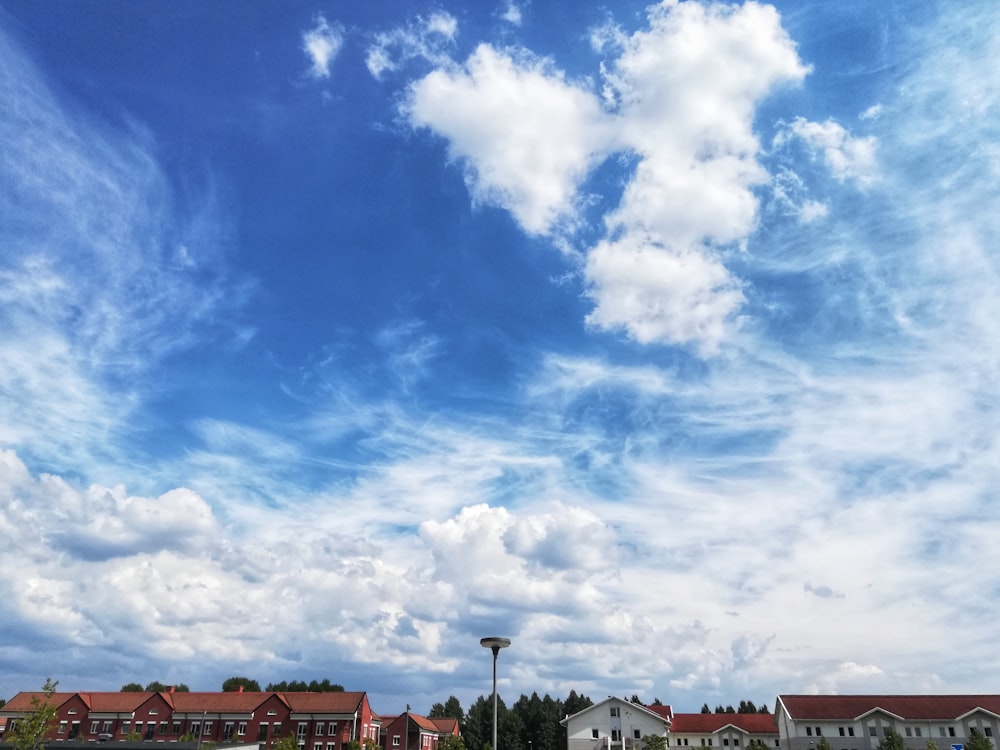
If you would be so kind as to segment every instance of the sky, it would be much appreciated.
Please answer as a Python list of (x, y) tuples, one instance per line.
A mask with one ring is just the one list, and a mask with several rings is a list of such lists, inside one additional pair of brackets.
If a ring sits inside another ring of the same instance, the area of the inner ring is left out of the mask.
[(491, 657), (480, 637), (511, 637), (498, 662), (499, 694), (510, 703), (523, 694), (655, 697), (683, 712), (746, 698), (772, 706), (779, 693), (997, 693), (1000, 592), (1000, 355), (995, 338), (1000, 309), (1000, 7), (994, 1), (812, 0), (733, 4), (681, 1), (503, 0), (499, 2), (125, 2), (0, 0), (0, 698), (58, 679), (62, 690), (107, 690), (155, 680), (213, 691), (234, 674), (266, 682), (325, 678), (369, 695), (376, 712), (422, 711), (454, 694), (466, 706), (491, 690)]

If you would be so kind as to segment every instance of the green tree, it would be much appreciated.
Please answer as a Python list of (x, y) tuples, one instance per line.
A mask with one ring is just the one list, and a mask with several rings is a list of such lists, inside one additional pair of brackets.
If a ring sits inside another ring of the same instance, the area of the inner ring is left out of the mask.
[(933, 739), (927, 739), (926, 746), (925, 750), (938, 750), (938, 746)]
[(120, 692), (143, 692), (143, 688), (141, 684), (133, 682), (125, 684), (121, 687)]
[(437, 746), (437, 750), (466, 750), (466, 745), (461, 736), (449, 735), (440, 740)]
[(712, 713), (711, 709), (707, 703), (704, 703), (701, 709), (701, 713), (704, 714), (708, 714)]
[(224, 681), (221, 688), (223, 692), (238, 692), (241, 687), (247, 692), (262, 692), (259, 683), (255, 680), (244, 677), (234, 676)]
[(10, 743), (14, 750), (44, 750), (46, 738), (55, 726), (57, 717), (57, 706), (55, 700), (55, 695), (58, 682), (50, 679), (45, 680), (41, 696), (37, 695), (32, 696), (31, 701), (32, 710), (22, 717), (13, 720), (13, 728), (9, 728), (5, 735), (6, 742)]
[(157, 681), (152, 681), (146, 685), (145, 690), (147, 692), (166, 692), (169, 688), (161, 682)]
[(832, 750), (831, 746), (829, 742), (826, 737), (821, 737), (818, 742), (816, 746), (817, 750)]
[(657, 706), (662, 706), (663, 704), (659, 698), (655, 696), (652, 705)]
[(903, 738), (894, 730), (890, 728), (886, 730), (884, 736), (877, 745), (877, 750), (905, 750), (905, 744)]
[(760, 704), (758, 709), (758, 713), (765, 714), (770, 713), (769, 708), (766, 702)]
[(661, 735), (651, 734), (642, 736), (641, 745), (642, 750), (667, 750), (667, 739)]
[(428, 715), (430, 718), (453, 718), (458, 720), (460, 725), (465, 721), (465, 715), (458, 697), (450, 696), (443, 704), (439, 703), (433, 704)]
[(758, 738), (752, 738), (749, 742), (747, 746), (747, 750), (770, 750), (768, 746), (765, 741)]
[[(297, 738), (294, 734), (290, 733), (274, 741), (271, 746), (271, 750), (299, 750)], [(343, 747), (347, 748), (347, 742)]]
[(972, 727), (964, 743), (964, 750), (992, 750), (992, 743), (984, 734), (977, 729)]
[(637, 694), (633, 694), (629, 700), (633, 704), (644, 706), (645, 705), (638, 696)]

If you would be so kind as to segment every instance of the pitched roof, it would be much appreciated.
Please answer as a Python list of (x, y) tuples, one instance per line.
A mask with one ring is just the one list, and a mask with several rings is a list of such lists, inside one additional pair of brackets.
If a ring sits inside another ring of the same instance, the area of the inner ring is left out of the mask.
[(775, 717), (771, 714), (747, 713), (742, 714), (734, 713), (679, 713), (674, 715), (670, 733), (699, 733), (704, 734), (717, 732), (727, 726), (731, 726), (750, 734), (776, 734), (778, 730)]
[(33, 692), (21, 692), (17, 694), (4, 704), (0, 709), (5, 713), (21, 713), (34, 710), (33, 698), (40, 700), (44, 703), (52, 703), (58, 707), (73, 697), (76, 693), (53, 693), (51, 699), (47, 700), (44, 692), (38, 691)]
[(206, 711), (210, 713), (251, 713), (258, 707), (276, 694), (272, 692), (251, 692), (247, 691), (239, 692), (184, 692), (160, 693), (171, 704), (175, 712), (182, 713), (198, 713)]
[(613, 696), (609, 696), (608, 698), (592, 705), (574, 714), (567, 716), (560, 720), (560, 724), (567, 726), (570, 719), (580, 716), (591, 711), (610, 704), (615, 703), (627, 709), (641, 711), (662, 720), (669, 725), (671, 720), (669, 714), (661, 712), (664, 708), (668, 713), (670, 710), (668, 706), (652, 706), (648, 707), (620, 698)]
[(831, 696), (809, 695), (779, 695), (778, 702), (792, 719), (841, 720), (855, 720), (873, 711), (880, 709), (903, 719), (916, 720), (955, 720), (977, 709), (982, 709), (1000, 716), (1000, 695), (847, 695)]
[(78, 694), (92, 712), (99, 713), (131, 713), (148, 700), (158, 694), (151, 692), (91, 692)]
[(365, 697), (365, 692), (353, 692), (339, 691), (337, 692), (287, 692), (278, 694), (291, 708), (294, 713), (352, 713), (360, 709)]
[(434, 717), (429, 719), (436, 726), (439, 731), (450, 734), (458, 734), (458, 730), (459, 724), (458, 720), (452, 717)]

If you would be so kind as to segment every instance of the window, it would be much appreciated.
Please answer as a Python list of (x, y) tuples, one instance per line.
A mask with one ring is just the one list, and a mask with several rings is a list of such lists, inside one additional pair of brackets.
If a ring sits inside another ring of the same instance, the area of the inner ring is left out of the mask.
[(707, 744), (710, 748), (712, 746), (713, 742), (712, 738), (708, 738), (707, 743)]
[(948, 733), (949, 737), (954, 737), (956, 736), (955, 732), (955, 728), (952, 726), (948, 728)]
[(228, 721), (224, 723), (223, 736), (223, 741), (229, 741), (232, 737), (233, 732), (234, 728), (234, 722)]
[(852, 725), (852, 727), (848, 727), (848, 735), (851, 737), (855, 737), (854, 728)]
[(74, 738), (78, 736), (80, 731), (80, 721), (72, 721), (70, 728), (70, 732), (68, 736), (70, 738)]
[(274, 737), (279, 737), (281, 732), (281, 726), (282, 726), (280, 722), (274, 722), (272, 733)]
[(839, 728), (839, 736), (843, 737), (844, 736), (846, 735), (845, 729), (846, 728), (842, 726), (840, 727)]
[(147, 740), (152, 740), (154, 737), (156, 726), (154, 722), (148, 722), (146, 730), (144, 737)]
[(272, 709), (267, 712), (268, 717), (269, 716), (273, 716), (277, 715), (277, 711), (273, 709)]
[(265, 742), (267, 738), (268, 734), (268, 722), (263, 722), (259, 726), (258, 731), (258, 735), (257, 742)]
[(122, 721), (121, 731), (123, 735), (128, 735), (130, 732), (130, 726), (131, 726), (129, 721)]
[(111, 732), (111, 728), (112, 722), (109, 720), (105, 720), (102, 724), (101, 732), (105, 734), (109, 734)]
[(69, 715), (73, 715), (77, 714), (77, 709), (75, 708), (71, 708), (67, 711)]
[(323, 743), (321, 742), (314, 742), (313, 750), (323, 750)]
[(315, 732), (315, 736), (323, 736), (325, 728), (325, 722), (317, 722)]
[(211, 735), (213, 727), (213, 722), (209, 721), (204, 722), (204, 726), (202, 734), (205, 735)]
[(987, 737), (991, 737), (993, 736), (992, 727), (986, 726), (983, 730), (985, 736)]
[(237, 732), (238, 736), (242, 737), (246, 734), (247, 726), (247, 722), (243, 721), (238, 723)]
[(728, 747), (729, 745), (729, 740), (728, 738), (724, 738), (723, 741), (723, 746)]
[(621, 741), (622, 737), (621, 736), (621, 730), (613, 728), (611, 731), (611, 740), (615, 742)]
[(159, 724), (159, 735), (166, 735), (168, 730), (168, 721), (160, 721)]
[(400, 744), (400, 736), (398, 735), (393, 735), (393, 741), (392, 743), (394, 747), (398, 747)]
[(775, 742), (775, 747), (780, 747), (780, 739), (775, 739), (774, 744)]
[(59, 723), (58, 734), (63, 735), (67, 732), (68, 726), (67, 721), (60, 721)]
[(616, 706), (610, 706), (610, 717), (620, 717), (620, 707)]
[(816, 736), (820, 737), (821, 735), (822, 737), (822, 732), (821, 727), (817, 726), (818, 727), (815, 727)]
[(327, 744), (327, 750), (336, 750), (336, 744), (332, 742), (328, 743)]
[(868, 727), (869, 731), (869, 736), (874, 737), (878, 736), (877, 735), (876, 728), (873, 724)]
[(95, 720), (91, 722), (90, 733), (94, 734), (98, 733), (99, 721)]
[(807, 736), (812, 736), (813, 734), (812, 727), (808, 726), (806, 728), (806, 732)]
[(155, 707), (150, 709), (149, 714), (153, 716), (158, 715), (158, 708), (155, 708)]
[(633, 732), (633, 738), (637, 740), (641, 738), (641, 731), (638, 729), (634, 729)]
[(946, 736), (946, 732), (944, 727), (942, 726), (943, 727), (939, 727), (939, 733), (941, 737), (945, 737)]
[(134, 726), (134, 730), (133, 731), (137, 734), (142, 734), (143, 726), (143, 722), (139, 721), (136, 721)]
[(305, 739), (307, 733), (308, 727), (308, 722), (299, 722), (297, 726), (296, 736), (298, 741), (301, 742)]
[(598, 739), (599, 737), (599, 730), (595, 728), (594, 728), (590, 731), (592, 731), (592, 738), (594, 739)]
[(734, 738), (733, 742), (734, 746), (739, 746), (740, 744), (740, 738), (736, 737), (738, 738)]
[(181, 721), (176, 719), (172, 721), (171, 734), (175, 735), (179, 735), (181, 732)]
[(701, 746), (703, 746), (703, 748), (706, 744), (706, 742), (704, 738), (701, 738), (700, 743), (701, 741)]
[(906, 737), (911, 737), (913, 736), (911, 727), (905, 727), (905, 733)]

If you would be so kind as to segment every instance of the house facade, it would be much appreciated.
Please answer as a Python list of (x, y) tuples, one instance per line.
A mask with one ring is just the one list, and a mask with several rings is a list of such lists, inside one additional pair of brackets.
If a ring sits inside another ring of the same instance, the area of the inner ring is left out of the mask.
[(380, 741), (381, 747), (385, 750), (435, 750), (442, 739), (448, 736), (460, 736), (458, 720), (451, 718), (429, 718), (409, 711), (395, 717), (383, 717), (383, 729)]
[(648, 735), (668, 737), (671, 724), (669, 707), (661, 706), (662, 714), (648, 708), (616, 697), (610, 697), (560, 721), (567, 731), (568, 750), (633, 750), (641, 747), (642, 738)]
[(1000, 695), (855, 695), (833, 696), (805, 695), (781, 695), (777, 698), (775, 717), (782, 744), (788, 750), (815, 750), (824, 738), (833, 750), (873, 750), (891, 729), (901, 736), (907, 750), (927, 750), (928, 741), (933, 741), (939, 750), (961, 750), (973, 729), (990, 740), (995, 747), (1000, 731)]
[[(167, 692), (160, 693), (142, 692), (94, 693), (55, 693), (49, 699), (56, 707), (56, 723), (49, 737), (50, 741), (79, 741), (138, 740), (170, 743), (187, 742), (226, 744), (252, 744), (265, 749), (279, 738), (294, 734), (301, 750), (342, 750), (347, 742), (378, 743), (381, 719), (372, 711), (365, 692), (296, 693), (260, 692)], [(33, 699), (45, 700), (44, 693), (19, 693), (0, 708), (0, 718), (6, 719), (6, 727), (0, 738), (0, 743), (6, 739), (19, 718), (34, 710)]]
[(777, 748), (781, 746), (778, 728), (773, 715), (753, 713), (741, 714), (717, 713), (695, 713), (689, 714), (679, 713), (673, 715), (670, 730), (669, 745), (675, 748), (695, 747), (728, 750), (746, 750), (753, 740), (768, 748)]

